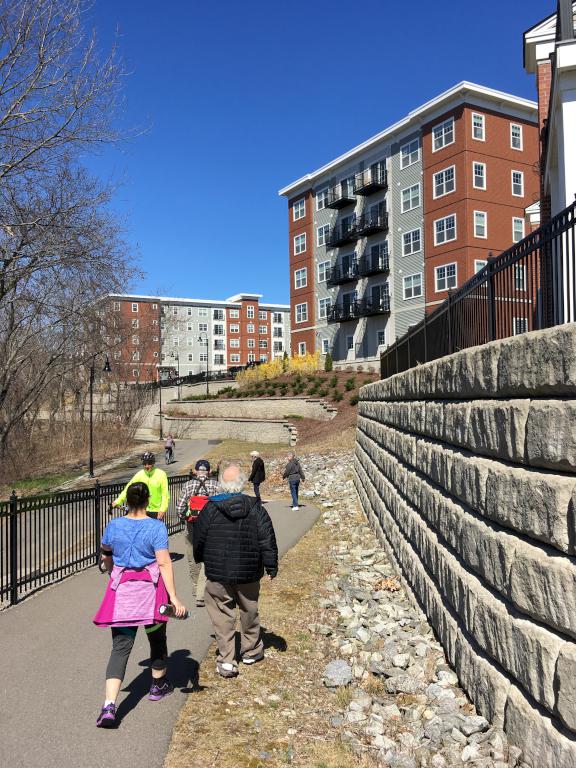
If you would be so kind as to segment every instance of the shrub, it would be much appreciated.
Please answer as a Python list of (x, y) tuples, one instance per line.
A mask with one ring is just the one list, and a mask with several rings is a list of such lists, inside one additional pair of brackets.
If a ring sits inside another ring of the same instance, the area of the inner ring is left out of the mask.
[(355, 386), (355, 378), (349, 378), (345, 383), (345, 390), (347, 391), (351, 391)]
[(318, 396), (322, 398), (326, 397), (328, 393), (328, 391), (326, 388), (322, 388), (318, 390)]
[(365, 385), (369, 384), (373, 382), (373, 379), (369, 378), (363, 380), (363, 385)]
[(359, 396), (355, 394), (350, 397), (349, 400), (350, 405), (354, 406), (357, 405), (357, 404), (359, 400)]
[(333, 359), (330, 352), (328, 352), (325, 357), (324, 364), (324, 371), (329, 372), (333, 370)]
[(333, 387), (337, 387), (338, 380), (336, 375), (335, 375), (331, 377), (329, 382), (329, 386)]
[(343, 394), (337, 390), (334, 390), (332, 396), (333, 400), (337, 402), (341, 401), (343, 398)]

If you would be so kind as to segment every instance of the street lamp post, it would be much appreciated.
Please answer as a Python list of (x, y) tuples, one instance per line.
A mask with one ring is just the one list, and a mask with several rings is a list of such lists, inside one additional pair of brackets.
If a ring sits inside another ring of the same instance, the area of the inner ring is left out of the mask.
[(159, 409), (160, 431), (160, 440), (164, 439), (163, 438), (163, 433), (162, 410), (162, 382), (160, 372), (160, 367), (158, 364), (158, 377), (159, 399)]
[[(88, 474), (90, 478), (94, 477), (94, 464), (93, 441), (93, 388), (95, 377), (95, 368), (94, 364), (96, 355), (93, 355), (91, 362), (89, 377), (89, 470)], [(111, 373), (111, 368), (107, 354), (105, 356), (105, 362), (102, 370), (106, 373)]]
[(206, 346), (206, 396), (209, 397), (209, 339), (207, 334), (206, 337), (201, 337), (203, 336), (198, 337), (198, 341), (202, 344)]
[(172, 352), (170, 356), (177, 362), (177, 385), (178, 401), (180, 401), (181, 396), (180, 381), (179, 358), (179, 353), (177, 352)]

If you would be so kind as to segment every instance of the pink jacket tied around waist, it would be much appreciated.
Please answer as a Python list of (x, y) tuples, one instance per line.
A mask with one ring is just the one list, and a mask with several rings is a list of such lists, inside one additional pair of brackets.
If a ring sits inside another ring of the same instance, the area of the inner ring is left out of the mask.
[(159, 613), (159, 606), (170, 601), (160, 572), (159, 565), (155, 562), (137, 570), (114, 565), (103, 600), (93, 620), (97, 626), (108, 627), (120, 627), (146, 625), (162, 622), (168, 620)]

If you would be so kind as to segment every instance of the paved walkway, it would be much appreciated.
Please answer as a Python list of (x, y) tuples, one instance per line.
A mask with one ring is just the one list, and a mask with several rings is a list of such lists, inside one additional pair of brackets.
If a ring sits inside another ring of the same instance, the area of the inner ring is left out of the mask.
[[(91, 621), (103, 593), (106, 577), (91, 568), (26, 600), (20, 605), (0, 613), (0, 657), (2, 661), (0, 684), (0, 765), (16, 768), (107, 768), (117, 760), (141, 768), (161, 768), (169, 744), (174, 723), (188, 693), (192, 696), (199, 663), (211, 643), (211, 627), (205, 610), (192, 608), (190, 620), (170, 622), (168, 636), (172, 660), (171, 675), (176, 687), (175, 694), (158, 703), (150, 702), (145, 698), (149, 688), (149, 672), (146, 664), (148, 644), (141, 629), (129, 662), (125, 682), (118, 703), (122, 722), (118, 730), (106, 731), (95, 728), (95, 720), (102, 702), (105, 669), (110, 649), (109, 631), (95, 628)], [(302, 507), (298, 513), (291, 512), (288, 502), (270, 502), (267, 506), (272, 518), (281, 554), (291, 548), (313, 524), (320, 512), (314, 507)], [(171, 537), (171, 550), (178, 559), (174, 563), (178, 593), (188, 606), (194, 606), (182, 533)], [(210, 673), (199, 682), (210, 687), (212, 677)]]

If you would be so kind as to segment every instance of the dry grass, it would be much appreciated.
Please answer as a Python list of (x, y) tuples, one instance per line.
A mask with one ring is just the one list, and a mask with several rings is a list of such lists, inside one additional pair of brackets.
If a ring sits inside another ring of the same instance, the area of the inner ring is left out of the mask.
[(321, 683), (322, 670), (331, 657), (328, 640), (310, 634), (306, 626), (319, 620), (318, 596), (321, 586), (334, 567), (329, 556), (329, 548), (334, 542), (329, 530), (320, 522), (283, 558), (278, 578), (272, 582), (264, 582), (260, 601), (261, 621), (265, 629), (266, 661), (249, 668), (242, 667), (238, 678), (231, 680), (220, 679), (214, 671), (213, 647), (200, 667), (200, 690), (190, 694), (177, 722), (164, 768), (278, 768), (289, 765), (311, 768), (358, 768), (371, 764), (356, 756), (339, 741), (327, 718), (346, 704), (350, 693), (331, 694)]

